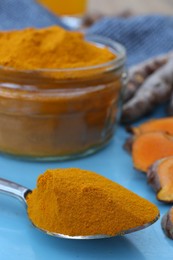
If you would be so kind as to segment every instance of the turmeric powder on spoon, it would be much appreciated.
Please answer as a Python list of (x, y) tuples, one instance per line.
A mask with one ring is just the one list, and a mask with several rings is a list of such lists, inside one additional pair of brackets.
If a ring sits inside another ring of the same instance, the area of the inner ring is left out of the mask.
[(149, 223), (153, 223), (157, 218), (159, 214), (158, 208), (153, 204), (145, 199), (137, 195), (116, 183), (100, 175), (93, 172), (76, 168), (69, 168), (65, 169), (60, 169), (48, 170), (38, 178), (37, 187), (27, 196), (28, 214), (34, 225), (39, 228), (51, 232), (72, 236), (84, 236), (101, 234), (113, 236), (117, 234), (123, 233), (123, 231), (139, 227)]

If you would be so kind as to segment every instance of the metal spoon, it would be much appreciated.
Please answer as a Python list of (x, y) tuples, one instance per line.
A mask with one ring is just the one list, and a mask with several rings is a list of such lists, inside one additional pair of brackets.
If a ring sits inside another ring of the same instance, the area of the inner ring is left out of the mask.
[[(26, 207), (27, 205), (27, 203), (26, 198), (28, 194), (28, 193), (32, 192), (31, 190), (25, 187), (13, 182), (0, 178), (0, 192), (5, 193), (17, 198), (25, 203)], [(81, 236), (70, 236), (62, 234), (51, 232), (42, 229), (34, 225), (31, 220), (32, 225), (39, 230), (49, 235), (61, 238), (72, 239), (96, 239), (107, 238), (111, 238), (111, 236), (101, 234), (99, 235)], [(141, 230), (151, 225), (158, 220), (159, 216), (159, 213), (158, 216), (152, 221), (148, 223), (138, 227), (127, 230), (125, 230), (117, 234), (115, 236), (128, 234), (130, 233)]]

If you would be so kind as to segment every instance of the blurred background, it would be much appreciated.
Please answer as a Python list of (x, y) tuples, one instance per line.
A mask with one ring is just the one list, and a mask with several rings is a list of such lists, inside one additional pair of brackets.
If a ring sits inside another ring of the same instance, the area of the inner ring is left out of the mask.
[(88, 3), (88, 9), (91, 11), (98, 11), (105, 14), (116, 14), (124, 11), (125, 10), (129, 10), (139, 14), (152, 13), (173, 14), (173, 0), (89, 0)]
[(91, 13), (95, 12), (100, 13), (106, 15), (114, 15), (118, 14), (127, 10), (132, 12), (134, 14), (158, 13), (165, 14), (173, 14), (173, 0), (64, 0), (38, 0), (36, 1), (40, 2), (51, 9), (58, 14), (63, 14), (64, 16), (64, 11), (65, 9), (69, 16), (69, 13), (73, 14), (76, 12), (80, 13), (84, 13), (87, 9), (87, 13)]

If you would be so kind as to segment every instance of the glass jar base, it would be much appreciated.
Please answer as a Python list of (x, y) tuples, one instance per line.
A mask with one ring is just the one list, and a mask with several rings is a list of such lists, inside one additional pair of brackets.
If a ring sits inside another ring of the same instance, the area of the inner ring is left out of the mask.
[(83, 152), (69, 155), (59, 156), (49, 156), (43, 157), (25, 156), (17, 155), (9, 153), (6, 153), (2, 151), (0, 151), (0, 154), (6, 157), (9, 157), (15, 159), (30, 161), (50, 162), (53, 161), (63, 161), (79, 159), (96, 153), (100, 150), (101, 150), (111, 142), (112, 136), (108, 136), (110, 137), (106, 139), (105, 142), (102, 143), (91, 147)]

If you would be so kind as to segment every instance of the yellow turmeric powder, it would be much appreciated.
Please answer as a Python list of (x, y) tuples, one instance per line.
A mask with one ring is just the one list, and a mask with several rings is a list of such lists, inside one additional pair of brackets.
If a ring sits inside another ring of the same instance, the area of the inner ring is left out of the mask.
[(28, 209), (28, 213), (31, 220), (38, 228), (52, 232), (73, 236), (102, 234), (112, 236), (121, 233), (126, 230), (140, 226), (154, 221), (158, 217), (159, 212), (156, 206), (116, 183), (96, 173), (76, 168), (70, 168), (68, 169), (61, 169), (47, 170), (44, 174), (39, 176), (37, 184), (37, 188), (32, 191), (27, 197)]
[(102, 64), (114, 59), (115, 55), (106, 47), (102, 48), (96, 46), (86, 41), (83, 34), (79, 32), (71, 32), (57, 26), (54, 26), (42, 29), (28, 28), (23, 30), (4, 32), (0, 32), (0, 65), (11, 67), (24, 70), (25, 69), (31, 70), (47, 68), (50, 69), (78, 68), (82, 67), (86, 67), (94, 65)]
[[(100, 42), (94, 43), (94, 40), (86, 41), (83, 33), (67, 31), (56, 26), (40, 29), (31, 28), (18, 31), (2, 32), (0, 34), (0, 80), (0, 151), (5, 153), (34, 158), (69, 158), (69, 156), (74, 156), (93, 152), (108, 142), (113, 135), (118, 112), (118, 100), (122, 83), (121, 76), (124, 70), (124, 52), (120, 53), (116, 48), (109, 44), (109, 48)], [(92, 68), (93, 65), (101, 65), (102, 69)], [(106, 65), (108, 61), (112, 61), (110, 65)]]

